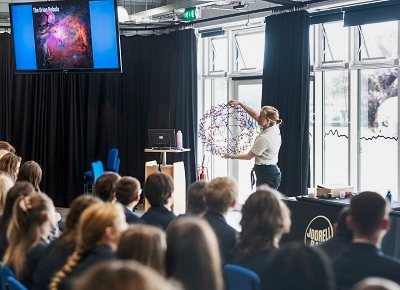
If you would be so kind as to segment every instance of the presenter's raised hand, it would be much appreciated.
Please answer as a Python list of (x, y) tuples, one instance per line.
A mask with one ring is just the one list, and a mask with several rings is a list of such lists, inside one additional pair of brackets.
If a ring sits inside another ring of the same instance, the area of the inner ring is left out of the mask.
[(240, 105), (240, 102), (235, 100), (230, 100), (228, 103), (229, 106), (236, 106)]
[(225, 153), (220, 157), (227, 159), (231, 158), (231, 155), (226, 153)]

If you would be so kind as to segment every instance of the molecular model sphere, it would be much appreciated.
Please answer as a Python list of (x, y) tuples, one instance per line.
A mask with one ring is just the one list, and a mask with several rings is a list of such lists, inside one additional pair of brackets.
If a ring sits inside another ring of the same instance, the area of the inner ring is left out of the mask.
[(246, 113), (242, 107), (238, 106), (230, 106), (226, 104), (220, 104), (211, 107), (203, 116), (200, 120), (198, 134), (201, 141), (212, 155), (217, 155), (221, 156), (225, 153), (237, 155), (247, 151), (252, 144), (255, 131), (255, 121)]

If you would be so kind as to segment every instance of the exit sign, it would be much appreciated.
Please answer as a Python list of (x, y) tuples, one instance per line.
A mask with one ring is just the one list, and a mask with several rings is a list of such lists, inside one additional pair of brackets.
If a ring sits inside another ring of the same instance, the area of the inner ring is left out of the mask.
[(188, 8), (184, 10), (183, 17), (185, 21), (188, 21), (200, 18), (200, 9), (196, 7), (192, 7), (194, 8)]

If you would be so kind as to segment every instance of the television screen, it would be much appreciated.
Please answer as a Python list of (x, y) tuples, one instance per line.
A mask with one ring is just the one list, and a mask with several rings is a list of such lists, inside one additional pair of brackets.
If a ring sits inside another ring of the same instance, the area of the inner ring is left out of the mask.
[(16, 72), (22, 73), (65, 72), (113, 72), (121, 72), (121, 66), (117, 8), (115, 0), (75, 0), (71, 1), (53, 1), (25, 3), (10, 3), (11, 32), (13, 36)]

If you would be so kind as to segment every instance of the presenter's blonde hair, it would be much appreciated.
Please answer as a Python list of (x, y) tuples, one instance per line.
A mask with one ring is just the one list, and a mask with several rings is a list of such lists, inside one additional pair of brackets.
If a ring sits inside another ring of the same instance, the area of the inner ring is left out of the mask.
[(275, 107), (271, 106), (263, 106), (262, 109), (263, 113), (264, 112), (266, 119), (267, 119), (271, 120), (273, 124), (278, 124), (278, 125), (282, 124), (282, 119), (279, 118), (279, 113), (277, 109)]

